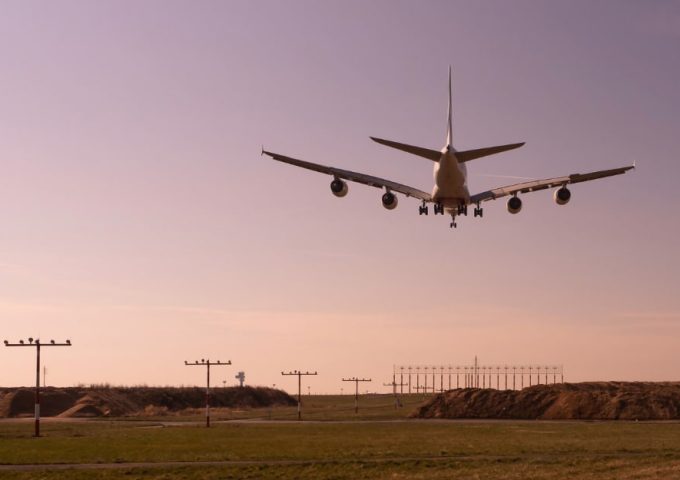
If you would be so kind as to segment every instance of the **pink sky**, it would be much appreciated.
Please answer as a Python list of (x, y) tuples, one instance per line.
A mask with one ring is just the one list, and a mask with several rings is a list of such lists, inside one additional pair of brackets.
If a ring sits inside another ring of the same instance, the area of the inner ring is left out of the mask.
[[(470, 362), (564, 364), (567, 380), (677, 380), (677, 340), (680, 336), (679, 176), (678, 137), (680, 130), (680, 4), (665, 1), (485, 2), (171, 2), (5, 1), (0, 16), (0, 220), (0, 338), (71, 338), (74, 347), (45, 352), (49, 383), (202, 384), (204, 376), (182, 362), (199, 358), (233, 360), (217, 382), (244, 369), (247, 383), (297, 387), (281, 370), (319, 370), (319, 376), (310, 380), (313, 391), (339, 392), (343, 376), (373, 377), (372, 389), (382, 389), (395, 364), (446, 364)], [(396, 211), (383, 210), (377, 189), (353, 184), (344, 200), (331, 196), (328, 177), (275, 162), (259, 155), (260, 148), (392, 179), (428, 191), (432, 186), (432, 163), (371, 143), (369, 134), (438, 149), (444, 144), (447, 68), (454, 69), (454, 143), (459, 150), (526, 140), (522, 149), (470, 163), (471, 193), (517, 181), (488, 174), (542, 178), (638, 163), (635, 173), (574, 186), (569, 206), (556, 207), (548, 191), (526, 196), (521, 214), (509, 215), (502, 200), (486, 204), (484, 219), (463, 218), (452, 232), (446, 218), (417, 216), (418, 201), (402, 198)], [(0, 386), (33, 383), (33, 351), (1, 348)]]

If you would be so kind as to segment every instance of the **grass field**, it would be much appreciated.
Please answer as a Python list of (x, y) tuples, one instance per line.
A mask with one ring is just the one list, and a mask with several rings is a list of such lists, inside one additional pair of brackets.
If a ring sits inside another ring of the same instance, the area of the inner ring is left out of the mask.
[[(351, 397), (310, 397), (305, 403), (306, 417), (329, 421), (306, 422), (254, 420), (219, 424), (209, 429), (185, 422), (168, 426), (152, 421), (44, 422), (44, 438), (31, 438), (31, 423), (0, 422), (0, 479), (104, 479), (121, 477), (147, 479), (310, 478), (319, 479), (366, 478), (376, 479), (519, 478), (587, 478), (591, 479), (680, 478), (680, 423), (586, 422), (464, 422), (403, 420), (409, 408), (395, 410), (388, 397), (364, 398), (364, 421), (346, 421), (355, 415), (344, 407), (353, 405)], [(43, 468), (21, 471), (21, 465), (68, 464), (66, 469)], [(289, 418), (290, 411), (283, 409), (271, 412), (273, 418)], [(248, 411), (248, 418), (267, 418), (267, 411)]]

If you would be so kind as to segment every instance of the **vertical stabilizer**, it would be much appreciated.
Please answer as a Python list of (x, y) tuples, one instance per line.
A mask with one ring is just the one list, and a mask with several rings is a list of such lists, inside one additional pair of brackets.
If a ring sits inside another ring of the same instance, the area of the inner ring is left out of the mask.
[(449, 99), (448, 108), (448, 114), (447, 137), (447, 142), (446, 146), (447, 150), (451, 149), (453, 140), (452, 135), (452, 87), (451, 82), (452, 84), (452, 79), (451, 66), (449, 66), (449, 78), (448, 101)]

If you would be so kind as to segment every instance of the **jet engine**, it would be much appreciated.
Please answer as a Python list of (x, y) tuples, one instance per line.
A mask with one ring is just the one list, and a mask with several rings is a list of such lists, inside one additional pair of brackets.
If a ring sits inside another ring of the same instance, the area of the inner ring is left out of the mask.
[(345, 197), (348, 192), (348, 187), (347, 183), (342, 180), (338, 179), (334, 179), (330, 185), (331, 190), (334, 195), (338, 197)]
[(570, 191), (566, 187), (562, 187), (555, 191), (553, 195), (554, 201), (559, 205), (564, 205), (568, 203), (571, 197)]
[(398, 199), (396, 195), (390, 192), (386, 192), (386, 193), (382, 195), (382, 203), (385, 209), (392, 210), (396, 208), (398, 204)]
[(508, 200), (507, 204), (507, 208), (508, 212), (512, 214), (516, 214), (520, 212), (522, 208), (522, 202), (520, 198), (515, 196), (513, 196)]

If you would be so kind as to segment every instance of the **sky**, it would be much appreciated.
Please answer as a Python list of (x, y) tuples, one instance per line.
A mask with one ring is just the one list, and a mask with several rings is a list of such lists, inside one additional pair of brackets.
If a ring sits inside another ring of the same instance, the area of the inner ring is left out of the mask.
[[(203, 385), (204, 374), (182, 362), (205, 358), (234, 362), (214, 373), (215, 383), (235, 384), (237, 371), (245, 371), (247, 383), (296, 390), (295, 378), (281, 376), (281, 370), (317, 370), (319, 375), (305, 380), (313, 392), (339, 393), (344, 376), (372, 377), (369, 390), (388, 391), (393, 365), (468, 365), (477, 354), (482, 364), (564, 364), (565, 380), (678, 380), (677, 339), (680, 335), (680, 215), (678, 137), (680, 130), (680, 3), (669, 1), (286, 1), (21, 1), (3, 1), (0, 37), (0, 339), (71, 339), (73, 347), (44, 350), (48, 384)], [(402, 198), (396, 211), (384, 210), (378, 189), (352, 183), (343, 200), (330, 194), (330, 177), (260, 157), (261, 148), (327, 165), (368, 173), (431, 191), (432, 162), (372, 143), (371, 135), (439, 150), (445, 141), (448, 65), (453, 67), (454, 146), (460, 150), (524, 141), (524, 148), (468, 163), (470, 193), (531, 178), (543, 178), (636, 164), (635, 172), (573, 186), (570, 205), (556, 206), (549, 190), (525, 195), (522, 213), (510, 216), (503, 200), (485, 203), (484, 219), (466, 217), (451, 231), (447, 217), (417, 215), (418, 200)], [(34, 351), (0, 347), (0, 386), (34, 384)]]

